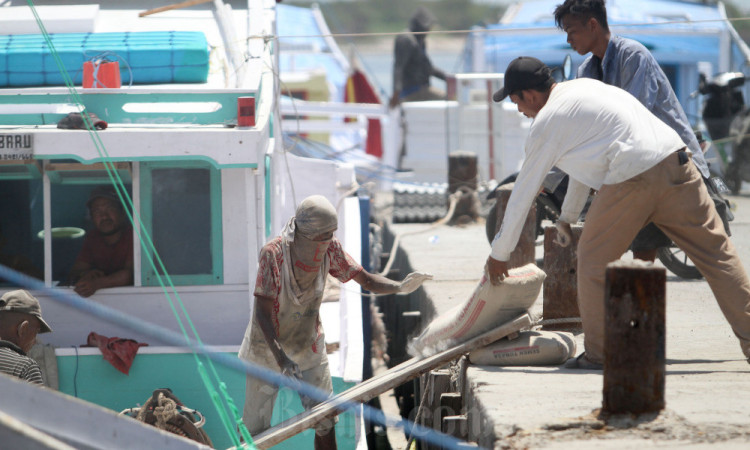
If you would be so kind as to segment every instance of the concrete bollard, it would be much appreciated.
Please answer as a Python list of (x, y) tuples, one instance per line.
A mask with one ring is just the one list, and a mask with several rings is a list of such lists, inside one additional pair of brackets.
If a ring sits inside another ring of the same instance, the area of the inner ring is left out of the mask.
[(478, 175), (477, 156), (475, 153), (466, 151), (456, 151), (449, 154), (448, 175), (448, 191), (450, 195), (460, 190), (461, 195), (457, 202), (453, 217), (452, 223), (467, 223), (476, 221), (479, 216), (480, 203), (477, 192), (478, 186)]
[[(517, 245), (511, 254), (508, 264), (509, 268), (514, 268), (535, 262), (536, 219), (536, 203), (534, 202), (528, 213)], [(495, 235), (499, 231), (514, 184), (515, 183), (509, 183), (498, 188), (496, 192), (497, 216)]]
[(554, 320), (571, 319), (581, 319), (577, 301), (577, 246), (584, 227), (577, 225), (570, 225), (573, 237), (572, 242), (566, 247), (561, 247), (554, 242), (558, 235), (556, 227), (550, 226), (545, 228), (544, 245), (543, 268), (547, 275), (543, 287), (543, 317), (545, 321), (552, 319), (553, 323), (545, 323), (542, 327), (546, 330), (567, 330), (581, 328), (580, 320), (555, 323)]
[(606, 270), (605, 299), (605, 338), (603, 403), (602, 412), (608, 414), (638, 414), (658, 411), (664, 408), (665, 364), (665, 310), (666, 270), (638, 261), (617, 261), (608, 265)]

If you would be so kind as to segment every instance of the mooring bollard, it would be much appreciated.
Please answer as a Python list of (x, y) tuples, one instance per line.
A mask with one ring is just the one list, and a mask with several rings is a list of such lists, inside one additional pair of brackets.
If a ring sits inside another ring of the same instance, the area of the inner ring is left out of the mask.
[(458, 201), (453, 215), (454, 219), (453, 222), (459, 222), (463, 223), (476, 221), (479, 216), (479, 212), (480, 204), (477, 192), (478, 184), (478, 175), (477, 156), (475, 153), (466, 151), (457, 151), (449, 154), (448, 177), (448, 191), (450, 195), (460, 190), (461, 195)]
[[(558, 235), (557, 228), (553, 226), (545, 227), (544, 243), (543, 268), (547, 275), (543, 287), (543, 317), (545, 321), (543, 328), (547, 330), (567, 330), (581, 327), (580, 316), (577, 300), (577, 245), (584, 227), (579, 225), (571, 225), (572, 241), (567, 247), (562, 247), (554, 242)], [(563, 318), (573, 320), (563, 322)]]
[(608, 264), (606, 271), (605, 304), (605, 331), (603, 412), (611, 414), (656, 412), (664, 408), (665, 364), (665, 310), (666, 270), (638, 261), (619, 261)]
[[(536, 219), (536, 204), (533, 203), (528, 213), (517, 245), (511, 254), (508, 263), (508, 268), (514, 268), (523, 266), (527, 264), (535, 262)], [(497, 217), (495, 234), (499, 231), (514, 184), (513, 182), (499, 187), (496, 192), (497, 212)]]

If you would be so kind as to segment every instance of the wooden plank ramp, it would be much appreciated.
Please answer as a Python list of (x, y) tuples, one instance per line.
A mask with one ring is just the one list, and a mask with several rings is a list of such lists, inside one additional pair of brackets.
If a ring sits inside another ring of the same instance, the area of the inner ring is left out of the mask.
[(337, 395), (307, 411), (284, 421), (258, 435), (253, 437), (254, 443), (258, 448), (265, 449), (273, 446), (305, 430), (314, 426), (321, 421), (342, 413), (341, 405), (346, 403), (357, 402), (363, 403), (383, 393), (463, 355), (473, 350), (487, 345), (530, 326), (532, 321), (528, 314), (524, 313), (517, 318), (467, 341), (428, 357), (416, 357), (406, 361)]

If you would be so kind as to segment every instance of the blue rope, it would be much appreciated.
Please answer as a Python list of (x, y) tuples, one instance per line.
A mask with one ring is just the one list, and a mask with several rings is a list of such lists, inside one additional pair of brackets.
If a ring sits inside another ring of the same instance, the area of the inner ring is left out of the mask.
[[(46, 287), (42, 281), (16, 271), (0, 264), (0, 277), (27, 289), (42, 292), (54, 300), (102, 320), (125, 327), (176, 347), (188, 347), (193, 351), (225, 366), (277, 386), (290, 388), (300, 394), (321, 402), (331, 399), (329, 393), (301, 381), (233, 356), (214, 351), (203, 344), (193, 339), (122, 312), (82, 298), (65, 290)], [(423, 441), (448, 449), (466, 449), (466, 443), (456, 438), (417, 424), (407, 419), (388, 416), (381, 410), (356, 402), (341, 400), (336, 405), (338, 409), (356, 412), (359, 407), (363, 407), (363, 415), (366, 420), (382, 426), (394, 426), (402, 429), (408, 434), (420, 437)]]

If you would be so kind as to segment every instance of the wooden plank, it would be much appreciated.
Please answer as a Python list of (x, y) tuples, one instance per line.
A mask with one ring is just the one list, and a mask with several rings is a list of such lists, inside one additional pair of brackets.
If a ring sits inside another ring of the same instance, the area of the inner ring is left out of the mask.
[(379, 375), (369, 379), (345, 391), (318, 405), (310, 410), (291, 418), (277, 425), (254, 437), (254, 444), (259, 448), (263, 449), (271, 447), (315, 425), (321, 421), (339, 414), (345, 411), (341, 407), (342, 403), (365, 402), (428, 371), (440, 366), (470, 351), (487, 345), (531, 325), (532, 321), (528, 314), (524, 313), (515, 319), (487, 332), (460, 344), (428, 357), (422, 358), (415, 357), (400, 364)]
[(180, 9), (199, 4), (207, 3), (213, 0), (189, 0), (181, 3), (169, 5), (152, 9), (145, 11), (139, 13), (139, 17), (143, 17), (149, 15), (165, 11), (176, 9)]

